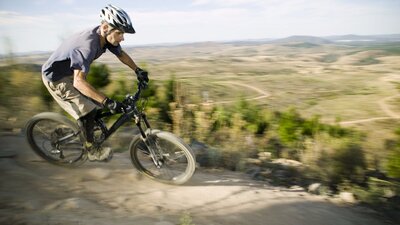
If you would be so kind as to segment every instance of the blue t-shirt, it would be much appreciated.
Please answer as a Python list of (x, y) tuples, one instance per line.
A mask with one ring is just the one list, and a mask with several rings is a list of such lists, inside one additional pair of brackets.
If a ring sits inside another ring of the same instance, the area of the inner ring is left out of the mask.
[(122, 50), (120, 45), (114, 46), (108, 43), (102, 49), (100, 43), (100, 25), (95, 27), (76, 34), (75, 34), (63, 42), (59, 48), (54, 52), (42, 67), (42, 72), (49, 81), (54, 82), (64, 77), (73, 75), (73, 70), (78, 69), (87, 74), (88, 73), (92, 62), (103, 54), (107, 49), (114, 54), (121, 57)]

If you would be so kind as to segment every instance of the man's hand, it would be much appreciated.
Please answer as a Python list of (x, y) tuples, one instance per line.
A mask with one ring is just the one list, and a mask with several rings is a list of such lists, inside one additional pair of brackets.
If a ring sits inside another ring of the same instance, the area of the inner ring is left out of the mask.
[(138, 67), (135, 70), (135, 72), (137, 76), (137, 78), (140, 82), (145, 81), (146, 83), (149, 82), (148, 73), (148, 72)]
[(114, 114), (119, 113), (125, 112), (125, 108), (123, 104), (117, 101), (110, 99), (107, 96), (103, 102), (104, 107), (108, 108), (110, 111), (110, 112)]

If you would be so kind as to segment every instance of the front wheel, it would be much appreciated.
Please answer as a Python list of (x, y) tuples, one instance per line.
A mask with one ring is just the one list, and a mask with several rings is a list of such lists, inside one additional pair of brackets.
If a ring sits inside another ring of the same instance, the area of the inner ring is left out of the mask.
[(142, 139), (141, 135), (137, 135), (132, 141), (130, 145), (130, 153), (132, 162), (139, 172), (153, 179), (164, 183), (173, 184), (182, 184), (188, 181), (192, 176), (196, 168), (195, 156), (190, 147), (172, 133), (154, 130), (147, 135), (146, 142)]
[(57, 113), (45, 112), (46, 113), (41, 113), (31, 118), (27, 123), (25, 131), (27, 140), (34, 152), (47, 161), (54, 164), (68, 166), (76, 166), (81, 164), (87, 159), (86, 152), (83, 146), (84, 138), (77, 125), (65, 117)]

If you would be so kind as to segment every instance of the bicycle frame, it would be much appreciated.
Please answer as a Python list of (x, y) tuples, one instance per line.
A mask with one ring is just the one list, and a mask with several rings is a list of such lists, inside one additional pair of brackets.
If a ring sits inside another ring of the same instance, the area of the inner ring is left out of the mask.
[[(111, 136), (117, 130), (124, 124), (134, 119), (135, 123), (138, 128), (143, 139), (146, 140), (147, 136), (145, 130), (150, 129), (151, 127), (144, 112), (138, 110), (136, 103), (139, 99), (141, 92), (144, 87), (143, 83), (139, 82), (137, 92), (133, 95), (128, 95), (124, 101), (128, 106), (125, 112), (108, 128), (102, 119), (114, 115), (110, 112), (102, 112), (102, 110), (99, 110), (95, 118), (96, 124), (100, 127), (102, 134), (101, 140), (95, 143), (98, 147)], [(144, 122), (145, 128), (142, 127), (142, 121)]]
[[(135, 104), (132, 104), (130, 108), (124, 113), (113, 123), (109, 129), (107, 127), (104, 123), (102, 119), (103, 118), (113, 115), (111, 112), (103, 112), (99, 111), (99, 113), (96, 117), (95, 120), (97, 124), (100, 128), (103, 136), (100, 141), (95, 142), (95, 145), (98, 147), (120, 127), (127, 122), (133, 119), (135, 120), (135, 123), (139, 130), (143, 140), (144, 140), (146, 145), (149, 146), (149, 152), (153, 162), (157, 168), (161, 168), (163, 164), (162, 159), (162, 153), (158, 153), (157, 155), (152, 146), (151, 148), (150, 146), (155, 144), (146, 137), (148, 137), (145, 131), (145, 129), (151, 129), (151, 127), (147, 119), (146, 114), (138, 110)], [(136, 103), (136, 102), (140, 93), (140, 87), (136, 95), (134, 95), (138, 97), (137, 98), (133, 97), (132, 103)], [(142, 127), (142, 119), (145, 125), (145, 128)]]
[[(95, 143), (99, 145), (100, 145), (112, 135), (117, 130), (123, 125), (128, 122), (132, 120), (134, 118), (136, 126), (137, 126), (140, 132), (142, 137), (145, 139), (147, 136), (145, 132), (145, 129), (150, 129), (151, 127), (149, 123), (145, 114), (140, 112), (135, 108), (132, 112), (127, 113), (123, 113), (108, 129), (107, 127), (102, 119), (103, 118), (109, 117), (114, 114), (107, 112), (101, 112), (97, 115), (95, 119), (96, 123), (100, 128), (104, 136), (100, 142), (101, 143)], [(142, 119), (145, 125), (145, 128), (142, 127)]]

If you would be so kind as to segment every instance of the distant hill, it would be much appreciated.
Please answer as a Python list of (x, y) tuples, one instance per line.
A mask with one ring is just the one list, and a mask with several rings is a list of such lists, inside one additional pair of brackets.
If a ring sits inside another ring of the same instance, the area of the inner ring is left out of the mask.
[[(299, 35), (291, 36), (285, 38), (273, 39), (269, 38), (236, 40), (218, 41), (190, 42), (163, 43), (142, 45), (124, 46), (127, 50), (142, 48), (144, 49), (149, 48), (171, 47), (169, 48), (182, 47), (186, 47), (201, 48), (206, 47), (210, 48), (215, 47), (223, 47), (227, 45), (242, 46), (249, 46), (265, 44), (277, 44), (292, 47), (310, 48), (326, 44), (335, 44), (339, 43), (343, 44), (360, 45), (375, 44), (388, 43), (390, 44), (398, 42), (400, 43), (400, 34), (376, 35), (361, 35), (350, 34), (346, 35), (323, 36), (323, 37)], [(36, 62), (40, 60), (45, 62), (51, 52), (28, 52), (24, 53), (19, 53), (14, 55), (14, 57), (27, 57), (34, 56), (39, 59), (31, 59), (27, 58), (29, 63), (30, 61)], [(7, 55), (0, 55), (0, 63), (7, 59)]]
[(239, 46), (253, 45), (258, 44), (264, 44), (274, 40), (275, 39), (269, 38), (264, 38), (262, 39), (250, 39), (242, 40), (228, 41), (224, 41), (224, 43)]
[(400, 34), (379, 35), (360, 35), (348, 34), (350, 35), (331, 36), (323, 37), (326, 39), (335, 42), (400, 42)]
[(281, 44), (300, 43), (307, 43), (312, 45), (316, 45), (329, 44), (333, 42), (324, 38), (312, 36), (290, 36), (290, 37), (269, 41), (269, 43), (277, 44)]
[(312, 47), (320, 45), (328, 44), (341, 43), (381, 43), (396, 42), (400, 42), (400, 34), (378, 35), (358, 35), (351, 34), (347, 35), (341, 35), (320, 37), (314, 36), (303, 36), (299, 35), (291, 36), (285, 38), (275, 39), (259, 39), (243, 40), (224, 42), (225, 43), (233, 44), (238, 45), (244, 45), (267, 44), (283, 44), (288, 46), (297, 47)]

